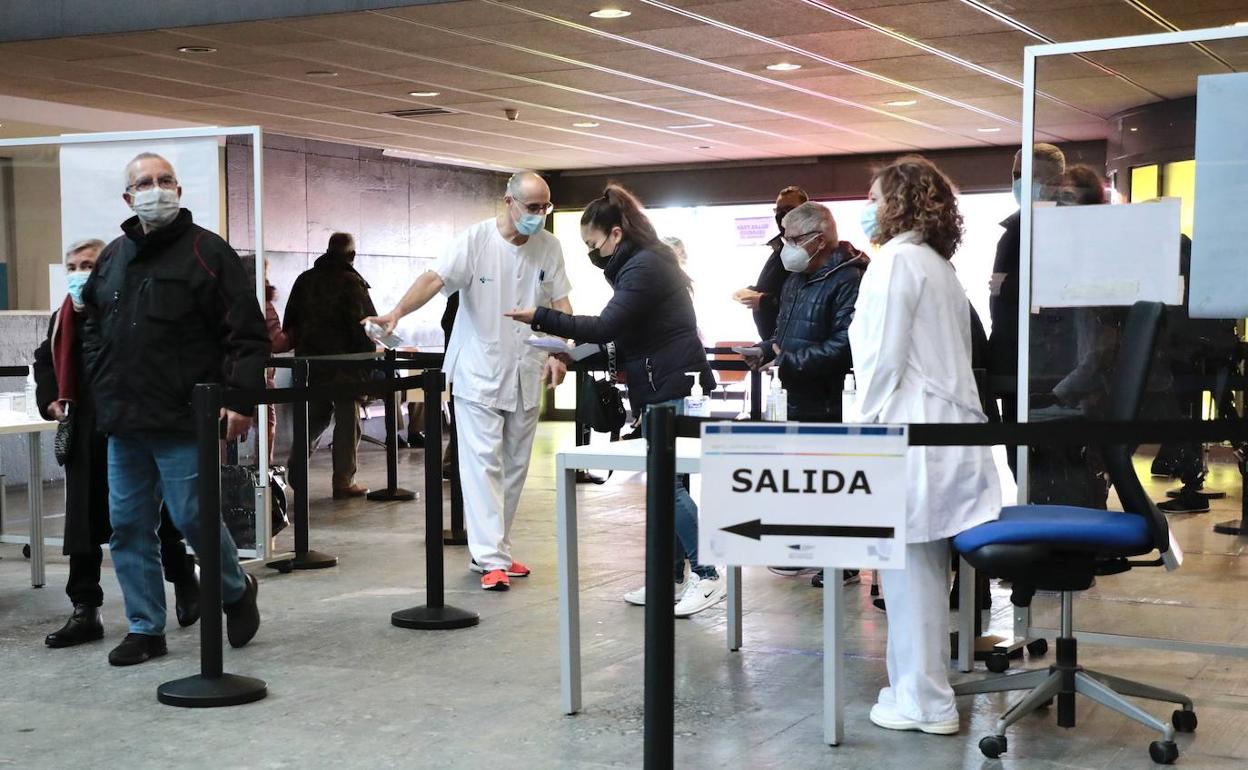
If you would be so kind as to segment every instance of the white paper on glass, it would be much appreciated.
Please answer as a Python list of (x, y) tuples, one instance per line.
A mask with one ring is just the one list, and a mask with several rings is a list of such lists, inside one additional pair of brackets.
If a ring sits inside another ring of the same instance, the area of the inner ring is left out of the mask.
[(1248, 314), (1248, 222), (1244, 207), (1248, 193), (1248, 73), (1199, 76), (1197, 94), (1196, 159), (1196, 191), (1193, 228), (1189, 312), (1195, 318), (1241, 318)]
[(1173, 305), (1182, 303), (1182, 289), (1180, 278), (1180, 200), (1174, 197), (1150, 202), (1122, 205), (1038, 206), (1033, 210), (1032, 307), (1128, 306), (1138, 301), (1158, 301)]

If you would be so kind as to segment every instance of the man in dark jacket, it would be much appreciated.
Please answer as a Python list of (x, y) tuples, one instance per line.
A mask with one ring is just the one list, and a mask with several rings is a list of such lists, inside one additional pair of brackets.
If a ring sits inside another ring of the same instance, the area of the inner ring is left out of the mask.
[[(782, 235), (778, 234), (767, 243), (772, 252), (764, 265), (755, 284), (733, 293), (734, 299), (751, 309), (761, 339), (767, 339), (774, 335), (780, 307), (781, 291), (789, 274), (780, 261), (780, 253), (783, 246)], [(807, 202), (808, 196), (801, 188), (790, 186), (780, 191), (775, 204), (775, 216), (777, 224), (783, 229), (781, 223), (785, 215), (798, 206)]]
[[(122, 224), (123, 234), (106, 247), (82, 292), (87, 319), (84, 337), (84, 357), (94, 390), (98, 429), (108, 435), (108, 475), (112, 557), (129, 620), (129, 634), (108, 656), (113, 665), (133, 665), (165, 654), (165, 598), (159, 556), (159, 489), (174, 523), (201, 552), (198, 502), (198, 456), (190, 393), (196, 383), (221, 383), (229, 389), (263, 389), (269, 341), (260, 307), (240, 258), (221, 237), (193, 223), (191, 211), (180, 207), (181, 189), (171, 163), (156, 154), (142, 153), (127, 165), (124, 199), (136, 215)], [(253, 638), (260, 624), (256, 580), (242, 570), (229, 530), (221, 526), (222, 595), (230, 644), (240, 648)], [(253, 407), (227, 397), (222, 413), (228, 440), (247, 434)], [(219, 518), (219, 511), (202, 513)]]
[(781, 259), (788, 276), (782, 289), (775, 334), (760, 344), (763, 354), (762, 363), (772, 363), (788, 393), (788, 414), (790, 419), (804, 421), (839, 422), (841, 418), (841, 397), (844, 379), (852, 367), (848, 333), (862, 275), (868, 263), (867, 257), (848, 242), (838, 240), (837, 226), (829, 209), (819, 203), (804, 203), (792, 210), (783, 220), (784, 232)]
[[(363, 318), (376, 315), (367, 281), (354, 269), (355, 245), (350, 233), (334, 233), (329, 240), (326, 253), (317, 259), (313, 267), (300, 275), (292, 287), (285, 314), (284, 327), (298, 357), (374, 352), (377, 346), (366, 334), (360, 322)], [(334, 421), (332, 491), (335, 500), (364, 496), (369, 489), (355, 483), (358, 447), (361, 435), (357, 399), (344, 399), (336, 402), (313, 402), (308, 404), (309, 452), (314, 450), (333, 417)], [(308, 373), (312, 385), (361, 381), (362, 370), (313, 364)]]

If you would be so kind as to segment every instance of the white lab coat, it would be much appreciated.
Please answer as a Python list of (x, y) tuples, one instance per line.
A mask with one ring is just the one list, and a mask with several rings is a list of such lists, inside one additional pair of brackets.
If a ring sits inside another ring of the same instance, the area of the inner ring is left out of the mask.
[[(971, 338), (968, 300), (951, 264), (911, 232), (895, 236), (874, 256), (860, 284), (854, 315), (849, 331), (858, 395), (847, 421), (873, 423), (985, 423), (971, 364)], [(1002, 493), (989, 447), (913, 447), (908, 452), (907, 507), (907, 541), (914, 544), (940, 540), (999, 517)]]

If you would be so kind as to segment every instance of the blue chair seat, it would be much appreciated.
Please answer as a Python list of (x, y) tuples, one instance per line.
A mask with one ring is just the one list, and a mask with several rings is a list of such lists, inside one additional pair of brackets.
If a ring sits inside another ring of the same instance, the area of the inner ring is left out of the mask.
[(1004, 507), (998, 520), (980, 525), (957, 535), (953, 540), (954, 549), (965, 554), (989, 545), (1016, 544), (1064, 546), (1076, 550), (1143, 553), (1151, 549), (1152, 537), (1145, 517), (1123, 512), (1055, 505), (1023, 505)]

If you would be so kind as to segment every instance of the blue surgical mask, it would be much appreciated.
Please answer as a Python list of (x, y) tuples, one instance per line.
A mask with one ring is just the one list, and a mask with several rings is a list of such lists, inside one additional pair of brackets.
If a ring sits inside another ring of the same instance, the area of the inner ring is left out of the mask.
[(80, 308), (83, 306), (82, 293), (83, 289), (90, 275), (90, 271), (75, 271), (66, 275), (66, 280), (68, 293), (75, 308)]
[(544, 214), (524, 214), (516, 222), (516, 227), (519, 233), (526, 236), (532, 236), (543, 228), (546, 218)]
[(878, 204), (874, 202), (869, 202), (862, 212), (860, 218), (860, 225), (862, 230), (869, 240), (873, 239), (878, 227), (877, 217), (878, 209)]
[[(1012, 193), (1016, 202), (1020, 207), (1022, 204), (1022, 178), (1013, 179), (1012, 188)], [(1032, 199), (1033, 203), (1039, 201), (1044, 200), (1043, 195), (1044, 188), (1042, 184), (1038, 182), (1033, 182), (1032, 189)]]

